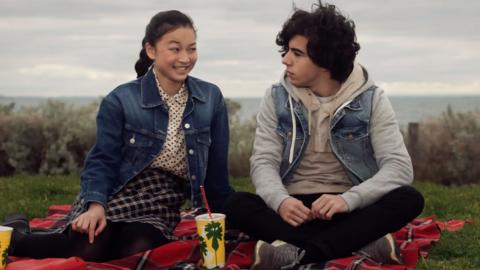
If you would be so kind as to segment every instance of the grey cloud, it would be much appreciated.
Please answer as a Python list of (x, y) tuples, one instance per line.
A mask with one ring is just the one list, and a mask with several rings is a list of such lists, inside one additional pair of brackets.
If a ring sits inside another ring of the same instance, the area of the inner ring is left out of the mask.
[[(80, 0), (74, 1), (52, 0), (37, 1), (17, 0), (1, 0), (0, 6), (0, 58), (3, 64), (0, 68), (0, 94), (20, 92), (28, 93), (29, 89), (48, 89), (61, 95), (67, 95), (64, 85), (68, 85), (70, 93), (102, 93), (122, 82), (123, 75), (114, 79), (89, 81), (78, 81), (71, 78), (57, 78), (54, 83), (45, 78), (34, 78), (24, 79), (18, 70), (43, 64), (55, 64), (109, 71), (113, 73), (135, 75), (133, 66), (137, 58), (145, 26), (152, 15), (161, 10), (170, 9), (179, 9), (190, 15), (198, 27), (198, 39), (200, 59), (193, 74), (209, 80), (231, 82), (240, 80), (250, 85), (267, 84), (277, 80), (282, 69), (278, 49), (274, 42), (283, 22), (292, 13), (292, 1), (266, 0), (259, 1), (217, 0), (200, 1), (196, 0), (152, 0), (135, 2), (124, 0)], [(476, 13), (480, 8), (480, 2), (472, 0), (459, 2), (451, 0), (398, 1), (365, 0), (361, 1), (337, 0), (332, 2), (356, 22), (358, 36), (362, 46), (359, 57), (377, 81), (414, 81), (466, 82), (478, 80), (480, 55), (478, 51), (480, 18)], [(301, 8), (309, 9), (314, 0), (295, 0), (295, 4)]]

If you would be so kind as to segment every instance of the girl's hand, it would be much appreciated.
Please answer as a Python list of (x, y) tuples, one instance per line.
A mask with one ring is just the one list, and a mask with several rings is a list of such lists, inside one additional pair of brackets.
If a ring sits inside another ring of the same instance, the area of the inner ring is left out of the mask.
[(94, 242), (94, 238), (100, 234), (105, 228), (107, 224), (106, 220), (105, 211), (104, 207), (100, 204), (92, 201), (89, 205), (89, 209), (84, 213), (79, 216), (75, 219), (73, 221), (71, 225), (73, 230), (82, 233), (88, 233), (89, 242), (92, 244)]

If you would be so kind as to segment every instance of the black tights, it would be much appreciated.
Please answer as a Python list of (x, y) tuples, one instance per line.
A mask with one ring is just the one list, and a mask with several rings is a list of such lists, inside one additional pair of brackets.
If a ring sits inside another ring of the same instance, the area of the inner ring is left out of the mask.
[[(336, 214), (331, 221), (317, 219), (297, 227), (290, 226), (258, 196), (254, 194), (239, 192), (231, 196), (227, 202), (225, 209), (227, 220), (230, 226), (235, 227), (258, 239), (270, 242), (278, 239), (295, 245), (307, 251), (302, 263), (319, 262), (341, 257), (350, 256), (352, 252), (357, 251), (364, 246), (390, 232), (398, 230), (422, 212), (424, 201), (422, 195), (412, 187), (404, 186), (392, 191), (376, 202), (369, 206), (344, 214)], [(308, 207), (322, 194), (311, 194), (309, 195), (293, 195), (302, 202)]]
[(107, 227), (95, 238), (94, 243), (90, 244), (88, 240), (88, 234), (81, 233), (71, 230), (70, 226), (62, 233), (42, 233), (22, 234), (14, 232), (12, 240), (12, 249), (9, 255), (21, 257), (29, 257), (38, 259), (51, 257), (62, 258), (77, 256), (87, 261), (94, 261), (98, 262), (111, 260), (121, 258), (165, 244), (170, 242), (160, 231), (150, 224), (135, 222), (130, 223), (124, 222), (113, 222), (107, 221)]

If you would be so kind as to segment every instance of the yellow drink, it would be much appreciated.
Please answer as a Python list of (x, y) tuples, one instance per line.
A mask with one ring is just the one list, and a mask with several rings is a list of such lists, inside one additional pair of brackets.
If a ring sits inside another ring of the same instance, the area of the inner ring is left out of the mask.
[(223, 267), (225, 264), (225, 243), (224, 239), (225, 229), (225, 215), (218, 213), (212, 213), (212, 217), (211, 220), (208, 214), (199, 215), (195, 217), (197, 227), (197, 231), (200, 238), (200, 248), (204, 261), (203, 266), (209, 269), (217, 267)]
[(5, 267), (8, 255), (8, 249), (10, 244), (13, 228), (4, 226), (0, 226), (0, 270), (3, 270)]

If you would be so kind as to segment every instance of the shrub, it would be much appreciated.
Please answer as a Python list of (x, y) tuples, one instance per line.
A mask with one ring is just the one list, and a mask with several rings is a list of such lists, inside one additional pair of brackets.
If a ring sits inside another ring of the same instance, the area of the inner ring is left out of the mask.
[(13, 120), (12, 114), (15, 106), (14, 102), (7, 105), (0, 105), (0, 176), (5, 175), (11, 175), (14, 173), (15, 169), (10, 162), (8, 153), (6, 148), (6, 144), (10, 139), (10, 132)]
[(411, 149), (414, 166), (416, 175), (416, 179), (427, 179), (431, 181), (447, 185), (460, 185), (474, 183), (480, 183), (480, 148), (480, 112), (453, 112), (450, 105), (445, 112), (440, 116), (435, 118), (426, 119), (420, 122), (418, 133), (418, 140), (416, 144), (416, 149)]
[[(50, 100), (44, 104), (34, 107), (16, 109), (14, 104), (0, 105), (0, 176), (16, 174), (70, 174), (80, 172), (87, 153), (95, 141), (95, 116), (97, 111), (98, 101), (84, 107), (77, 107), (58, 101)], [(410, 139), (407, 133), (403, 132), (405, 138), (414, 162), (415, 178), (419, 180), (424, 179), (447, 185), (460, 185), (472, 183), (480, 183), (480, 166), (474, 166), (480, 163), (480, 112), (453, 112), (449, 106), (446, 111), (437, 117), (422, 120), (419, 124), (417, 135)], [(242, 122), (239, 115), (241, 107), (237, 102), (227, 99), (227, 106), (229, 110), (230, 135), (229, 158), (229, 166), (230, 174), (235, 177), (249, 176), (249, 160), (252, 150), (256, 123), (254, 117)]]
[(63, 174), (78, 173), (81, 168), (87, 152), (94, 142), (95, 136), (95, 116), (98, 106), (96, 102), (84, 107), (67, 106), (64, 102), (49, 100), (44, 104), (34, 107), (23, 107), (14, 111), (14, 106), (0, 107), (0, 164), (0, 175), (10, 175), (14, 173), (27, 174)]
[(43, 130), (45, 141), (47, 145), (44, 159), (39, 173), (48, 174), (62, 174), (79, 173), (87, 153), (95, 141), (95, 116), (97, 111), (98, 103), (93, 103), (87, 106), (75, 108), (71, 105), (67, 107), (65, 103), (51, 100), (45, 105), (40, 107), (42, 114), (45, 119), (49, 119)]
[(15, 168), (15, 172), (28, 173), (37, 173), (41, 165), (44, 152), (44, 139), (42, 130), (45, 123), (44, 119), (34, 110), (30, 108), (24, 109), (9, 119), (9, 129), (6, 131), (3, 143), (4, 148), (8, 156), (8, 163)]
[[(0, 106), (0, 175), (10, 175), (15, 173), (26, 174), (35, 174), (39, 173), (50, 175), (79, 173), (83, 166), (84, 160), (88, 151), (95, 142), (95, 118), (98, 105), (98, 101), (86, 106), (76, 107), (57, 100), (48, 100), (45, 104), (41, 104), (35, 107), (23, 107), (14, 111), (14, 104)], [(229, 155), (230, 173), (235, 176), (249, 176), (249, 159), (253, 142), (255, 127), (254, 119), (242, 122), (239, 116), (240, 104), (227, 99), (227, 104), (229, 111), (230, 133), (230, 150)]]
[(227, 105), (229, 113), (230, 138), (229, 151), (229, 172), (231, 176), (240, 177), (249, 176), (250, 168), (249, 159), (251, 155), (255, 132), (256, 122), (254, 118), (243, 121), (240, 120), (239, 112), (241, 108), (240, 104), (234, 101), (227, 99)]

